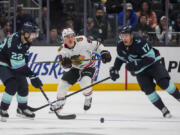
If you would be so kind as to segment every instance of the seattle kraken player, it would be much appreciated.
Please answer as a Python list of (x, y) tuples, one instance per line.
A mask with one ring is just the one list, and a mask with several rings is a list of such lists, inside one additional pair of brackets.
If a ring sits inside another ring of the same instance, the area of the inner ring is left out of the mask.
[(17, 102), (18, 102), (17, 115), (21, 117), (32, 118), (36, 117), (34, 116), (36, 115), (27, 108), (28, 96), (28, 83), (26, 77), (29, 77), (33, 86), (37, 88), (41, 87), (42, 83), (40, 79), (35, 75), (27, 65), (28, 63), (28, 50), (30, 47), (32, 42), (37, 36), (37, 27), (29, 23), (25, 23), (21, 31), (13, 34), (7, 38), (1, 43), (0, 44), (0, 78), (3, 83), (5, 86), (5, 91), (3, 94), (1, 101), (1, 106), (0, 111), (1, 119), (2, 121), (6, 121), (9, 116), (8, 112), (7, 111), (14, 95), (16, 94)]
[[(156, 93), (155, 88), (156, 84), (158, 85), (163, 89), (165, 90), (176, 99), (180, 102), (180, 94), (178, 90), (174, 84), (170, 81), (170, 77), (167, 71), (163, 65), (160, 62), (161, 57), (160, 56), (159, 51), (154, 48), (151, 47), (150, 44), (140, 37), (135, 37), (133, 36), (131, 26), (127, 25), (121, 27), (120, 32), (120, 36), (121, 40), (119, 40), (117, 47), (117, 52), (118, 54), (114, 63), (114, 65), (110, 70), (110, 75), (112, 80), (114, 81), (119, 78), (119, 73), (118, 73), (123, 63), (127, 63), (126, 65), (126, 69), (136, 76), (138, 83), (140, 86), (142, 90), (148, 97), (151, 102), (162, 112), (164, 117), (170, 118), (172, 116), (171, 115), (169, 111), (162, 101), (159, 95)], [(155, 85), (154, 81), (157, 81)]]

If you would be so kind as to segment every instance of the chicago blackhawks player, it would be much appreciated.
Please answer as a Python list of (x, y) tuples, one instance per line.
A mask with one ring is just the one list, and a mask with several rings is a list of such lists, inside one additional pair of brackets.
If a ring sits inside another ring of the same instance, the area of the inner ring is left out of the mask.
[[(74, 31), (70, 28), (68, 28), (63, 30), (62, 34), (63, 40), (63, 45), (58, 55), (59, 55), (59, 59), (63, 68), (70, 69), (69, 71), (65, 72), (65, 73), (60, 80), (58, 87), (57, 94), (57, 99), (63, 99), (66, 95), (69, 88), (74, 84), (79, 81), (80, 83), (81, 88), (83, 88), (91, 84), (93, 80), (93, 77), (95, 77), (96, 71), (95, 65), (96, 61), (92, 59), (96, 58), (95, 57), (95, 53), (99, 54), (103, 63), (106, 63), (111, 61), (111, 55), (109, 51), (105, 50), (105, 48), (102, 44), (97, 41), (92, 41), (87, 38), (84, 36), (75, 36), (75, 35)], [(92, 90), (93, 89), (89, 88), (82, 93), (85, 97), (84, 106), (84, 110), (86, 110), (90, 109), (92, 100)], [(65, 103), (65, 98), (64, 100), (60, 100), (56, 105), (56, 109), (59, 113)], [(83, 61), (83, 59), (85, 59), (88, 61)]]

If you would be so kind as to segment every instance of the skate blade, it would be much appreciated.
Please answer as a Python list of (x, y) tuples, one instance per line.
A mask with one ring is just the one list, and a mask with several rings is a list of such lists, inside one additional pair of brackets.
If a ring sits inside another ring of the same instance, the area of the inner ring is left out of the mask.
[(1, 117), (1, 121), (3, 122), (7, 122), (7, 119), (9, 118), (5, 117)]
[(16, 116), (22, 118), (32, 120), (34, 120), (34, 118), (27, 117), (21, 114), (16, 114)]

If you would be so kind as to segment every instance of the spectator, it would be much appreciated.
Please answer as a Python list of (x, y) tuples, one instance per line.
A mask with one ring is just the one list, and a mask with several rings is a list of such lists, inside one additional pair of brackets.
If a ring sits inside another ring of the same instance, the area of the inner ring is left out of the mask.
[[(131, 25), (132, 29), (134, 29), (137, 23), (137, 19), (138, 21), (136, 13), (133, 11), (133, 7), (131, 3), (127, 3), (126, 6), (126, 14), (125, 12), (126, 18), (126, 22), (125, 20), (126, 23), (125, 24)], [(118, 16), (118, 23), (119, 25), (123, 25), (124, 12), (120, 12)]]
[(74, 29), (74, 23), (72, 19), (70, 18), (66, 20), (65, 25), (66, 28), (70, 28), (74, 31), (76, 32)]
[(29, 22), (33, 23), (32, 24), (37, 26), (37, 24), (34, 18), (29, 14), (25, 14), (25, 12), (23, 8), (22, 7), (18, 7), (17, 10), (16, 25), (16, 31), (20, 31), (24, 23)]
[(46, 34), (46, 30), (47, 20), (47, 7), (43, 7), (42, 10), (42, 30), (43, 34)]
[[(163, 15), (160, 19), (160, 24), (156, 26), (155, 30), (156, 34), (157, 37), (160, 43), (165, 43), (165, 39), (166, 35), (165, 37), (166, 33), (166, 24), (167, 18), (164, 16)], [(172, 26), (169, 26), (168, 29), (168, 41), (170, 44), (170, 42), (172, 38)]]
[(147, 39), (148, 41), (148, 32), (151, 31), (151, 27), (147, 24), (147, 20), (146, 16), (140, 16), (138, 23), (135, 28), (135, 31), (138, 32), (139, 36), (141, 36)]
[(58, 34), (57, 29), (55, 26), (53, 26), (50, 31), (50, 43), (57, 43)]
[[(50, 16), (49, 14), (51, 25), (56, 26), (61, 25), (61, 23), (65, 20), (63, 20), (65, 17), (63, 13), (63, 8), (64, 10), (63, 6), (63, 4), (64, 6), (63, 1), (65, 2), (68, 0), (64, 1), (66, 0), (49, 0), (50, 4)], [(43, 1), (47, 1), (45, 0), (40, 0)], [(47, 3), (46, 4), (47, 6)]]
[(106, 4), (105, 2), (107, 13), (109, 14), (120, 13), (118, 12), (122, 11), (122, 5), (121, 7), (122, 0), (107, 0)]
[[(168, 11), (169, 19), (170, 21), (168, 22), (172, 25), (175, 25), (175, 22), (178, 15), (179, 17), (180, 13), (180, 9), (179, 11), (180, 5), (178, 5), (178, 2), (177, 4), (175, 0), (174, 2), (171, 0), (172, 1), (168, 0)], [(164, 7), (162, 7), (163, 11), (165, 11), (166, 3), (166, 1), (162, 1), (162, 4), (160, 4)], [(165, 16), (165, 12), (163, 12), (162, 16)]]
[(94, 27), (97, 29), (98, 29), (98, 33), (100, 33), (100, 37), (102, 40), (102, 41), (107, 38), (107, 26), (108, 28), (107, 20), (106, 16), (104, 12), (103, 7), (99, 6), (96, 10), (96, 15), (94, 19), (95, 25)]
[(11, 33), (11, 26), (9, 21), (7, 20), (2, 20), (1, 23), (0, 36), (0, 41), (4, 40), (4, 38), (8, 37)]
[[(135, 12), (139, 11), (139, 5), (140, 5), (142, 0), (126, 0), (127, 3), (131, 3), (133, 5), (133, 9)], [(122, 0), (121, 0), (122, 2), (124, 1)]]
[[(86, 33), (88, 38), (92, 40), (96, 40), (100, 42), (102, 42), (102, 39), (100, 38), (100, 34), (98, 30), (99, 29), (94, 28), (94, 22), (93, 18), (88, 18), (87, 21), (87, 33)], [(84, 29), (81, 29), (79, 33), (81, 35), (85, 34), (84, 33)]]
[[(0, 14), (0, 23), (1, 25), (1, 22), (2, 24), (5, 19), (5, 17), (3, 13), (1, 11)], [(2, 28), (0, 24), (0, 28), (1, 29)]]
[[(63, 6), (65, 6), (65, 15), (64, 16), (65, 20), (71, 20), (73, 23), (73, 30), (78, 33), (79, 31), (82, 27), (82, 17), (78, 14), (77, 13), (75, 5), (75, 3), (67, 3)], [(69, 23), (71, 23), (70, 21)]]
[(147, 23), (152, 29), (156, 29), (155, 28), (157, 25), (157, 20), (156, 13), (152, 10), (152, 6), (150, 2), (151, 1), (145, 0), (144, 0), (141, 5), (140, 11), (137, 12), (137, 15), (139, 19), (141, 15), (146, 16), (147, 20), (146, 24)]

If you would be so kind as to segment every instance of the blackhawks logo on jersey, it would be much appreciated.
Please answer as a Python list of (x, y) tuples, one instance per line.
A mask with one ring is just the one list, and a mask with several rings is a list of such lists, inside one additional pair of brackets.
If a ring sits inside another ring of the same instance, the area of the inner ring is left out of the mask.
[(78, 55), (75, 55), (71, 57), (72, 63), (72, 64), (77, 66), (78, 65), (82, 64), (83, 61), (82, 60), (86, 57)]
[(77, 40), (77, 42), (83, 41), (83, 37), (78, 37)]

